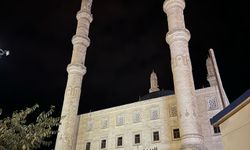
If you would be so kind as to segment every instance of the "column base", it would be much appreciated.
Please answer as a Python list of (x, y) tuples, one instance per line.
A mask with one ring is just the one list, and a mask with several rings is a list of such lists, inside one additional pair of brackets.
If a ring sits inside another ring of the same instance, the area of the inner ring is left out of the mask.
[(206, 150), (208, 149), (204, 146), (206, 145), (200, 144), (184, 144), (186, 145), (182, 145), (180, 149), (181, 150)]

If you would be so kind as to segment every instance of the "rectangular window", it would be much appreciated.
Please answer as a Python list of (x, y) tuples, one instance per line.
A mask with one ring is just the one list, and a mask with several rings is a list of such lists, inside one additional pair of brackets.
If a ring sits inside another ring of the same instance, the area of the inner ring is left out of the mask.
[(219, 126), (215, 126), (213, 127), (214, 129), (214, 133), (216, 134), (220, 133), (220, 129)]
[(122, 146), (123, 142), (122, 139), (123, 141), (122, 137), (118, 137), (117, 140), (117, 145), (118, 147)]
[(86, 150), (90, 150), (91, 143), (89, 142), (87, 142), (86, 145)]
[(151, 118), (150, 116), (151, 120), (153, 120), (159, 119), (160, 114), (159, 109), (152, 109), (151, 112)]
[(141, 116), (139, 112), (134, 112), (133, 115), (133, 123), (137, 123), (141, 121)]
[(108, 119), (103, 119), (101, 122), (101, 128), (103, 129), (107, 128), (108, 124)]
[(134, 140), (135, 144), (140, 144), (140, 134), (136, 134), (135, 137), (135, 138)]
[(122, 116), (117, 116), (116, 121), (117, 126), (120, 126), (124, 124), (124, 117)]
[(153, 131), (153, 141), (159, 141), (159, 131), (155, 131), (154, 133)]
[(173, 133), (174, 139), (176, 139), (180, 138), (180, 132), (178, 128), (177, 129), (173, 129)]
[(105, 149), (106, 147), (106, 140), (102, 140), (101, 143), (101, 149)]

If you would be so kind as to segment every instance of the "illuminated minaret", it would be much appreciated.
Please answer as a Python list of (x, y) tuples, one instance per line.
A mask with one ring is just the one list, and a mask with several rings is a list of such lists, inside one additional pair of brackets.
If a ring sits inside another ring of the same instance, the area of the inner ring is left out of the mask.
[(80, 97), (82, 81), (83, 76), (86, 72), (85, 62), (86, 50), (90, 43), (88, 36), (90, 23), (92, 22), (92, 17), (91, 10), (92, 0), (82, 0), (81, 6), (81, 10), (77, 14), (77, 18), (78, 22), (77, 26), (76, 33), (72, 38), (73, 50), (71, 61), (67, 68), (68, 78), (65, 92), (63, 105), (61, 115), (61, 124), (59, 127), (59, 131), (56, 142), (55, 150), (75, 150), (75, 144), (77, 135), (77, 131), (78, 123), (79, 119), (77, 115)]
[(189, 52), (188, 43), (190, 39), (190, 35), (189, 31), (185, 27), (184, 16), (183, 11), (185, 7), (185, 3), (184, 0), (165, 0), (163, 7), (165, 13), (167, 14), (169, 31), (166, 36), (166, 40), (170, 47), (171, 55), (171, 64), (173, 76), (175, 93), (177, 101), (178, 112), (178, 116), (180, 128), (181, 140), (181, 145), (180, 150), (203, 150), (205, 149), (203, 141), (203, 138), (201, 134), (201, 129), (199, 123), (197, 111), (197, 105), (194, 84)]
[(207, 70), (208, 74), (207, 75), (207, 79), (209, 82), (210, 86), (212, 86), (218, 88), (218, 92), (219, 91), (222, 102), (223, 108), (224, 108), (229, 105), (229, 101), (226, 94), (224, 89), (223, 86), (219, 71), (216, 60), (213, 49), (209, 49), (209, 55), (206, 62)]
[(156, 73), (153, 71), (155, 70), (153, 70), (150, 77), (150, 86), (149, 93), (150, 93), (154, 92), (159, 91), (158, 81)]

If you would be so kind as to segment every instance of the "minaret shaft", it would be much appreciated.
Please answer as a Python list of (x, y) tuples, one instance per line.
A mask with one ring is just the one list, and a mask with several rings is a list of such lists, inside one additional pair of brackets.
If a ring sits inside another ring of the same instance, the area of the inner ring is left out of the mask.
[(169, 31), (166, 36), (166, 40), (170, 47), (171, 55), (171, 64), (172, 68), (175, 91), (177, 102), (178, 111), (179, 115), (178, 116), (181, 134), (181, 150), (187, 150), (191, 149), (194, 150), (201, 150), (205, 149), (204, 147), (203, 140), (199, 123), (197, 109), (196, 98), (193, 77), (191, 63), (189, 53), (188, 42), (190, 38), (190, 33), (185, 27), (184, 16), (183, 11), (185, 7), (185, 3), (184, 0), (165, 0), (163, 7), (166, 14), (167, 14)]
[(222, 102), (223, 108), (224, 108), (229, 105), (229, 101), (226, 94), (224, 89), (223, 86), (219, 71), (218, 67), (214, 53), (213, 49), (209, 49), (209, 56), (207, 60), (207, 65), (206, 63), (207, 67), (208, 75), (207, 79), (209, 82), (210, 86), (217, 86), (219, 91)]
[(56, 142), (55, 150), (75, 150), (76, 141), (78, 124), (79, 119), (77, 115), (80, 98), (83, 75), (86, 73), (86, 67), (84, 66), (87, 48), (90, 43), (88, 36), (89, 31), (89, 27), (92, 20), (91, 9), (92, 0), (82, 0), (81, 10), (77, 13), (77, 18), (78, 22), (75, 37), (74, 35), (72, 39), (73, 47), (73, 51), (71, 61), (67, 68), (68, 75), (68, 79), (65, 92), (63, 105), (61, 115), (61, 124), (59, 127), (59, 131)]

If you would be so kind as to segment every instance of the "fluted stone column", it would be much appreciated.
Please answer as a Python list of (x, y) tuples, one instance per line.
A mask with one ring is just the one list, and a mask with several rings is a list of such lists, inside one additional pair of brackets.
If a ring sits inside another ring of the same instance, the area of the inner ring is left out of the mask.
[(72, 40), (73, 46), (73, 50), (71, 62), (67, 68), (68, 75), (68, 79), (65, 92), (64, 99), (61, 116), (62, 117), (61, 121), (61, 125), (59, 127), (59, 131), (56, 142), (55, 150), (75, 150), (78, 122), (78, 117), (77, 115), (80, 97), (82, 81), (83, 76), (86, 72), (85, 61), (87, 47), (89, 46), (90, 42), (88, 36), (90, 23), (92, 22), (92, 18), (91, 11), (92, 0), (82, 0), (81, 9), (77, 14), (77, 18), (78, 22), (75, 36), (73, 36)]
[(181, 138), (181, 150), (204, 150), (205, 148), (203, 142), (203, 138), (201, 134), (201, 130), (198, 119), (197, 107), (195, 91), (191, 65), (189, 53), (188, 42), (190, 39), (190, 35), (189, 31), (185, 27), (184, 16), (183, 11), (185, 7), (185, 3), (184, 0), (165, 0), (163, 7), (165, 13), (167, 14), (169, 31), (166, 36), (166, 40), (170, 47), (171, 55), (171, 63), (173, 75), (175, 92), (177, 101), (178, 112), (178, 116), (180, 128)]

